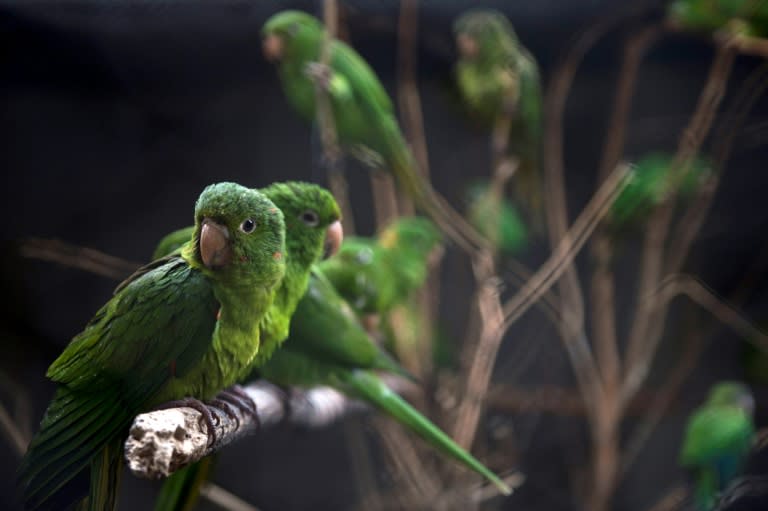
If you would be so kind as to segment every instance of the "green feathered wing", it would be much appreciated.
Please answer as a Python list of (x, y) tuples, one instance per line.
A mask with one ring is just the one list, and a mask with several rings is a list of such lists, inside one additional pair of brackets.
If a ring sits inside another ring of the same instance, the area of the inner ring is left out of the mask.
[[(122, 442), (135, 415), (159, 403), (181, 397), (164, 392), (164, 385), (176, 375), (183, 375), (198, 362), (210, 344), (215, 326), (218, 307), (211, 285), (201, 273), (194, 270), (181, 258), (174, 257), (148, 266), (118, 288), (113, 299), (104, 306), (50, 367), (47, 376), (60, 385), (19, 469), (26, 509), (65, 509), (86, 496), (89, 491), (89, 464), (97, 463), (102, 472), (94, 470), (100, 481), (116, 481), (119, 473)], [(90, 498), (92, 509), (106, 509)]]

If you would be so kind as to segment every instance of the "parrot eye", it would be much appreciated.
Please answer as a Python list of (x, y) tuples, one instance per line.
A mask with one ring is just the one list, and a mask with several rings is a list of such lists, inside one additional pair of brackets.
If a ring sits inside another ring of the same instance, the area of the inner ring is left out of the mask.
[(302, 222), (311, 227), (316, 227), (319, 223), (319, 217), (317, 213), (313, 210), (307, 210), (300, 215)]
[(256, 222), (252, 219), (248, 218), (242, 222), (240, 226), (240, 230), (244, 233), (249, 234), (253, 232), (255, 230), (256, 226)]

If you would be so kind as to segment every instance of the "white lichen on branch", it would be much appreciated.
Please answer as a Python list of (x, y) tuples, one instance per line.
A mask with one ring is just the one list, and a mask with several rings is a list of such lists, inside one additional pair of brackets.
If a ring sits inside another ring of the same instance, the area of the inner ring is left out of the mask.
[(265, 381), (258, 381), (242, 388), (256, 406), (257, 418), (247, 411), (232, 407), (229, 415), (217, 406), (207, 406), (213, 417), (215, 429), (215, 441), (211, 445), (209, 432), (200, 412), (188, 407), (182, 407), (151, 411), (137, 416), (134, 420), (125, 444), (125, 458), (129, 469), (137, 477), (154, 479), (165, 477), (246, 435), (254, 433), (260, 429), (286, 422), (295, 425), (313, 428), (327, 425), (352, 410), (361, 408), (360, 404), (349, 400), (342, 394), (330, 387), (318, 387), (306, 390), (293, 389), (287, 392)]

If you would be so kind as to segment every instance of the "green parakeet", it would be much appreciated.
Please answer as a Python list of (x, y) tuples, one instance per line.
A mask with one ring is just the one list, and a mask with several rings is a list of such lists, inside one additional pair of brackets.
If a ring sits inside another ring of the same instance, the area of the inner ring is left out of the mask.
[(499, 250), (502, 255), (510, 255), (518, 253), (526, 247), (528, 239), (528, 234), (526, 226), (520, 215), (510, 200), (504, 197), (495, 197), (491, 188), (488, 183), (479, 181), (471, 184), (467, 191), (467, 215), (473, 225)]
[(262, 347), (260, 324), (273, 301), (275, 290), (284, 274), (285, 226), (281, 211), (262, 194), (233, 183), (219, 183), (205, 188), (196, 204), (194, 234), (178, 254), (151, 262), (119, 285), (114, 294), (48, 369), (47, 376), (58, 384), (56, 393), (22, 462), (19, 475), (25, 509), (68, 509), (84, 499), (88, 509), (103, 511), (115, 508), (122, 457), (122, 445), (134, 415), (167, 402), (187, 397), (206, 400), (246, 375)]
[(511, 121), (507, 143), (507, 152), (518, 159), (519, 165), (512, 179), (516, 202), (526, 206), (530, 213), (535, 219), (540, 213), (542, 204), (540, 160), (542, 127), (542, 108), (541, 89), (538, 67), (535, 59), (520, 42), (510, 22), (503, 13), (490, 9), (471, 9), (458, 17), (454, 23), (454, 29), (459, 56), (455, 69), (456, 81), (468, 111), (480, 120), (498, 128), (507, 118)]
[[(277, 63), (278, 72), (288, 103), (310, 122), (316, 121), (316, 97), (314, 77), (324, 83), (330, 102), (334, 124), (341, 146), (370, 166), (393, 173), (400, 184), (429, 215), (448, 220), (441, 225), (454, 240), (465, 240), (466, 236), (457, 231), (455, 225), (468, 226), (463, 218), (457, 213), (425, 182), (417, 168), (415, 160), (402, 134), (389, 96), (372, 69), (356, 51), (342, 41), (332, 40), (328, 76), (317, 76), (323, 74), (318, 66), (325, 33), (324, 25), (316, 18), (302, 11), (286, 10), (275, 14), (266, 21), (262, 29), (264, 54), (268, 59)], [(474, 238), (469, 241), (475, 243), (481, 242)]]
[(306, 386), (329, 385), (352, 397), (363, 400), (396, 420), (420, 436), (431, 445), (491, 481), (505, 494), (511, 493), (508, 486), (470, 454), (464, 450), (436, 426), (385, 385), (374, 371), (381, 370), (403, 375), (404, 371), (387, 355), (371, 341), (352, 310), (336, 292), (331, 284), (318, 269), (313, 274), (308, 291), (297, 307), (289, 336), (282, 347), (259, 371), (259, 375), (271, 382), (285, 386)]
[(733, 34), (755, 37), (768, 37), (768, 2), (760, 0), (675, 0), (668, 5), (668, 19), (675, 25), (688, 30), (712, 32), (720, 30), (725, 30)]
[(432, 222), (424, 217), (402, 217), (395, 220), (383, 229), (376, 238), (352, 237), (345, 239), (338, 254), (319, 263), (319, 268), (341, 296), (358, 312), (385, 314), (395, 305), (404, 303), (410, 294), (423, 285), (428, 275), (428, 262), (430, 254), (440, 246), (441, 235)]
[(694, 497), (697, 508), (701, 511), (707, 511), (713, 507), (718, 492), (722, 491), (730, 481), (740, 473), (751, 448), (755, 432), (753, 421), (754, 400), (749, 389), (745, 385), (735, 382), (720, 382), (712, 387), (706, 402), (694, 411), (688, 421), (683, 444), (679, 457), (680, 465), (691, 471), (695, 479), (695, 488)]
[[(312, 265), (320, 259), (326, 251), (332, 254), (338, 251), (342, 238), (339, 206), (329, 191), (317, 185), (303, 182), (286, 182), (273, 184), (259, 190), (282, 211), (286, 228), (285, 253), (286, 272), (275, 293), (275, 299), (262, 324), (262, 338), (270, 341), (263, 343), (271, 348), (259, 353), (252, 362), (252, 369), (260, 367), (288, 335), (288, 327), (297, 304), (306, 291)], [(207, 478), (212, 457), (209, 457), (172, 475), (164, 484), (156, 506), (157, 510), (190, 509), (196, 500), (199, 490), (199, 484)], [(155, 256), (163, 256), (177, 249), (179, 240), (189, 236), (190, 227), (171, 233), (161, 240), (155, 252)]]
[[(611, 207), (608, 216), (608, 221), (611, 226), (621, 228), (633, 222), (645, 220), (651, 210), (667, 199), (671, 185), (671, 175), (674, 157), (664, 153), (651, 153), (637, 162), (635, 166), (634, 178), (621, 192)], [(697, 157), (691, 162), (682, 178), (677, 191), (678, 197), (687, 198), (694, 194), (709, 177), (712, 171), (711, 165), (705, 158)]]

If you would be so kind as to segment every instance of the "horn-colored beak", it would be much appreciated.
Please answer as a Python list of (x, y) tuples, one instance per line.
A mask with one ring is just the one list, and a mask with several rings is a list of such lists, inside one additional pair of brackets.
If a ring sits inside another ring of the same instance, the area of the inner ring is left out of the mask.
[(336, 254), (340, 249), (343, 239), (343, 230), (341, 222), (337, 220), (330, 225), (326, 230), (325, 245), (324, 258), (330, 257)]
[(202, 224), (199, 243), (199, 249), (203, 263), (207, 268), (212, 269), (219, 268), (228, 265), (232, 259), (232, 248), (230, 244), (230, 235), (226, 226), (219, 224), (208, 218), (204, 218)]
[(263, 39), (262, 48), (263, 53), (266, 59), (271, 62), (278, 61), (282, 58), (283, 52), (283, 41), (278, 35), (270, 34)]

